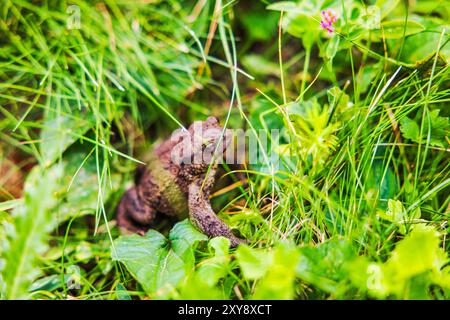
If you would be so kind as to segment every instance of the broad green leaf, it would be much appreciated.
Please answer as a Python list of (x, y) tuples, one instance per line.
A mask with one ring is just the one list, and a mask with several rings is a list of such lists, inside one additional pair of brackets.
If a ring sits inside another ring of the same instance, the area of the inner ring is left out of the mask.
[(194, 258), (192, 250), (192, 245), (200, 241), (205, 241), (209, 238), (199, 231), (192, 225), (188, 219), (186, 219), (174, 225), (169, 235), (169, 239), (171, 243), (173, 251), (179, 256), (187, 263), (192, 264), (194, 263)]
[(389, 221), (398, 223), (404, 220), (406, 213), (402, 203), (400, 201), (396, 200), (389, 199), (388, 202), (388, 211), (387, 211), (385, 216)]
[(239, 264), (245, 279), (252, 280), (258, 279), (264, 276), (268, 270), (273, 261), (273, 254), (272, 252), (255, 249), (253, 249), (245, 245), (241, 245), (236, 249), (236, 254), (237, 260)]
[(225, 278), (229, 271), (229, 263), (230, 257), (228, 253), (230, 242), (227, 238), (221, 237), (217, 237), (210, 240), (208, 244), (208, 248), (211, 256), (205, 258), (199, 263), (195, 272), (190, 272), (186, 279), (182, 281), (178, 291), (173, 293), (172, 297), (178, 299), (222, 299), (229, 297), (229, 293), (226, 293), (220, 290), (219, 281)]
[(215, 237), (209, 241), (208, 246), (211, 252), (214, 252), (214, 256), (217, 257), (224, 257), (228, 256), (230, 244), (230, 240), (224, 237)]
[(223, 237), (217, 237), (210, 240), (208, 244), (209, 250), (213, 253), (213, 257), (204, 260), (200, 263), (195, 275), (196, 281), (205, 283), (209, 287), (216, 285), (219, 280), (227, 275), (228, 271), (229, 256), (228, 253), (230, 242), (227, 238)]
[[(432, 30), (436, 32), (423, 32), (412, 35), (406, 38), (404, 43), (401, 57), (405, 62), (414, 64), (429, 60), (431, 56), (432, 63), (430, 64), (433, 65), (435, 56), (438, 49), (439, 42), (441, 35), (442, 29), (449, 30), (450, 26), (449, 24), (443, 24), (431, 23), (427, 20), (421, 22), (426, 26), (428, 30)], [(449, 36), (444, 34), (439, 51), (440, 56), (444, 59), (444, 61), (450, 62), (450, 47)]]
[(264, 277), (257, 282), (253, 299), (280, 299), (285, 300), (295, 298), (295, 287), (294, 287), (296, 275), (296, 267), (298, 263), (299, 255), (297, 248), (289, 243), (279, 243), (273, 250), (273, 259)]
[(225, 299), (229, 297), (229, 294), (225, 295), (219, 290), (218, 286), (212, 286), (207, 283), (207, 281), (198, 281), (199, 279), (197, 275), (193, 276), (188, 276), (187, 280), (183, 282), (178, 294), (174, 294), (174, 299), (193, 300), (208, 300)]
[(71, 145), (77, 140), (79, 136), (87, 132), (94, 124), (86, 118), (64, 115), (58, 115), (56, 116), (47, 118), (41, 131), (41, 138), (40, 149), (44, 162), (45, 166), (49, 166)]
[(294, 16), (288, 16), (284, 19), (283, 24), (283, 29), (293, 36), (300, 38), (305, 48), (310, 49), (314, 43), (320, 35), (319, 25), (316, 20), (312, 18), (310, 14), (301, 14)]
[(122, 236), (114, 241), (114, 245), (111, 249), (113, 259), (122, 262), (135, 279), (139, 282), (147, 293), (151, 295), (164, 296), (182, 280), (193, 267), (194, 259), (192, 247), (199, 241), (207, 240), (207, 237), (194, 228), (187, 219), (177, 223), (171, 231), (168, 239), (155, 230), (150, 230), (142, 237), (135, 234), (134, 235)]
[(420, 23), (412, 20), (408, 20), (406, 24), (404, 20), (391, 20), (382, 23), (380, 29), (376, 29), (372, 31), (372, 34), (376, 40), (380, 40), (384, 38), (387, 39), (400, 39), (404, 36), (408, 36), (411, 35), (416, 34), (425, 30), (425, 27)]
[(407, 279), (424, 272), (429, 271), (439, 272), (442, 267), (446, 262), (446, 255), (440, 246), (440, 235), (434, 227), (417, 224), (413, 229), (403, 240), (398, 243), (387, 263), (387, 267), (389, 268), (389, 272), (394, 273), (392, 276), (392, 281), (399, 282), (402, 280)]
[(41, 274), (41, 270), (38, 266), (36, 258), (44, 253), (48, 246), (48, 234), (55, 226), (54, 211), (51, 210), (57, 205), (57, 196), (56, 192), (58, 189), (63, 167), (59, 165), (56, 165), (46, 170), (36, 166), (29, 175), (26, 181), (25, 190), (24, 205), (16, 207), (13, 212), (13, 225), (5, 226), (2, 227), (6, 228), (7, 241), (1, 244), (1, 257), (3, 268), (0, 268), (3, 284), (3, 296), (8, 299), (22, 299), (27, 297), (29, 287), (33, 281)]
[(413, 120), (407, 117), (404, 117), (400, 122), (401, 124), (400, 129), (402, 133), (404, 138), (409, 139), (413, 141), (419, 141), (420, 129), (417, 123)]
[(116, 187), (120, 185), (120, 175), (117, 173), (111, 173), (108, 177), (109, 181), (99, 190), (99, 186), (95, 156), (91, 154), (89, 158), (85, 158), (89, 153), (72, 150), (65, 155), (63, 160), (64, 168), (64, 175), (62, 180), (63, 184), (61, 192), (64, 196), (63, 201), (61, 201), (57, 218), (60, 222), (81, 213), (84, 214), (94, 213), (98, 205), (99, 197), (99, 192), (102, 192), (102, 199), (104, 203), (117, 191)]
[(276, 247), (271, 250), (253, 249), (245, 245), (240, 245), (236, 251), (236, 255), (238, 263), (245, 279), (250, 280), (257, 280), (253, 299), (290, 299), (294, 298), (294, 289), (295, 271), (299, 256), (296, 247), (289, 243), (279, 243)]

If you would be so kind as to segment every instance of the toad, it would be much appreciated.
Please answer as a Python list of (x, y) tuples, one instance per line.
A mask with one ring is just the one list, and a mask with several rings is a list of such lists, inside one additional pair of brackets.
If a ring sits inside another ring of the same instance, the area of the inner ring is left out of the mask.
[(202, 232), (210, 237), (223, 236), (229, 239), (232, 248), (244, 241), (234, 235), (226, 224), (213, 211), (209, 198), (216, 179), (216, 175), (219, 163), (223, 160), (227, 145), (231, 142), (232, 136), (230, 130), (223, 130), (216, 117), (210, 117), (205, 121), (196, 121), (187, 129), (179, 129), (175, 131), (170, 139), (164, 141), (152, 149), (143, 159), (146, 165), (141, 165), (136, 169), (134, 185), (123, 194), (117, 209), (117, 222), (120, 227), (143, 235), (152, 224), (157, 216), (161, 214), (182, 219), (189, 217), (190, 221)]

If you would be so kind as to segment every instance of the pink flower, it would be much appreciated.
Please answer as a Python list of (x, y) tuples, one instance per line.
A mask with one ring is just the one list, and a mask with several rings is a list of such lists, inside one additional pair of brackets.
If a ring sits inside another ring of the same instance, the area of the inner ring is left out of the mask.
[(334, 23), (337, 21), (337, 17), (335, 12), (331, 9), (326, 9), (321, 12), (322, 18), (320, 24), (322, 28), (327, 30), (330, 33), (334, 31), (333, 24)]

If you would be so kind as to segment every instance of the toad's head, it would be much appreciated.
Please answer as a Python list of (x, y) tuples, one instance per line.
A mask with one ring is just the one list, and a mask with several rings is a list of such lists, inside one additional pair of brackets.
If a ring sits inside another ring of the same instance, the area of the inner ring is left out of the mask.
[(224, 130), (216, 117), (210, 117), (203, 121), (197, 121), (192, 124), (187, 131), (179, 129), (172, 137), (172, 139), (176, 139), (177, 142), (172, 152), (172, 161), (179, 164), (207, 165), (213, 161), (219, 161), (223, 160), (223, 155), (231, 142), (233, 136), (232, 131), (228, 129)]

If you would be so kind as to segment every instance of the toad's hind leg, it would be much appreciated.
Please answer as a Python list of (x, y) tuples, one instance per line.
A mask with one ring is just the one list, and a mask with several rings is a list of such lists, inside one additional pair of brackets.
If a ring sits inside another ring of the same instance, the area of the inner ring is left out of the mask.
[(197, 178), (189, 186), (188, 202), (190, 219), (192, 223), (198, 227), (202, 232), (211, 237), (223, 236), (229, 239), (232, 247), (235, 247), (239, 244), (244, 242), (244, 240), (237, 238), (223, 221), (219, 219), (211, 207), (211, 204), (209, 199), (209, 195), (213, 179), (209, 179)]
[(150, 224), (155, 218), (156, 212), (152, 207), (148, 205), (140, 198), (136, 188), (134, 187), (127, 190), (122, 197), (117, 210), (117, 224), (121, 227), (133, 232), (144, 234), (148, 228)]

